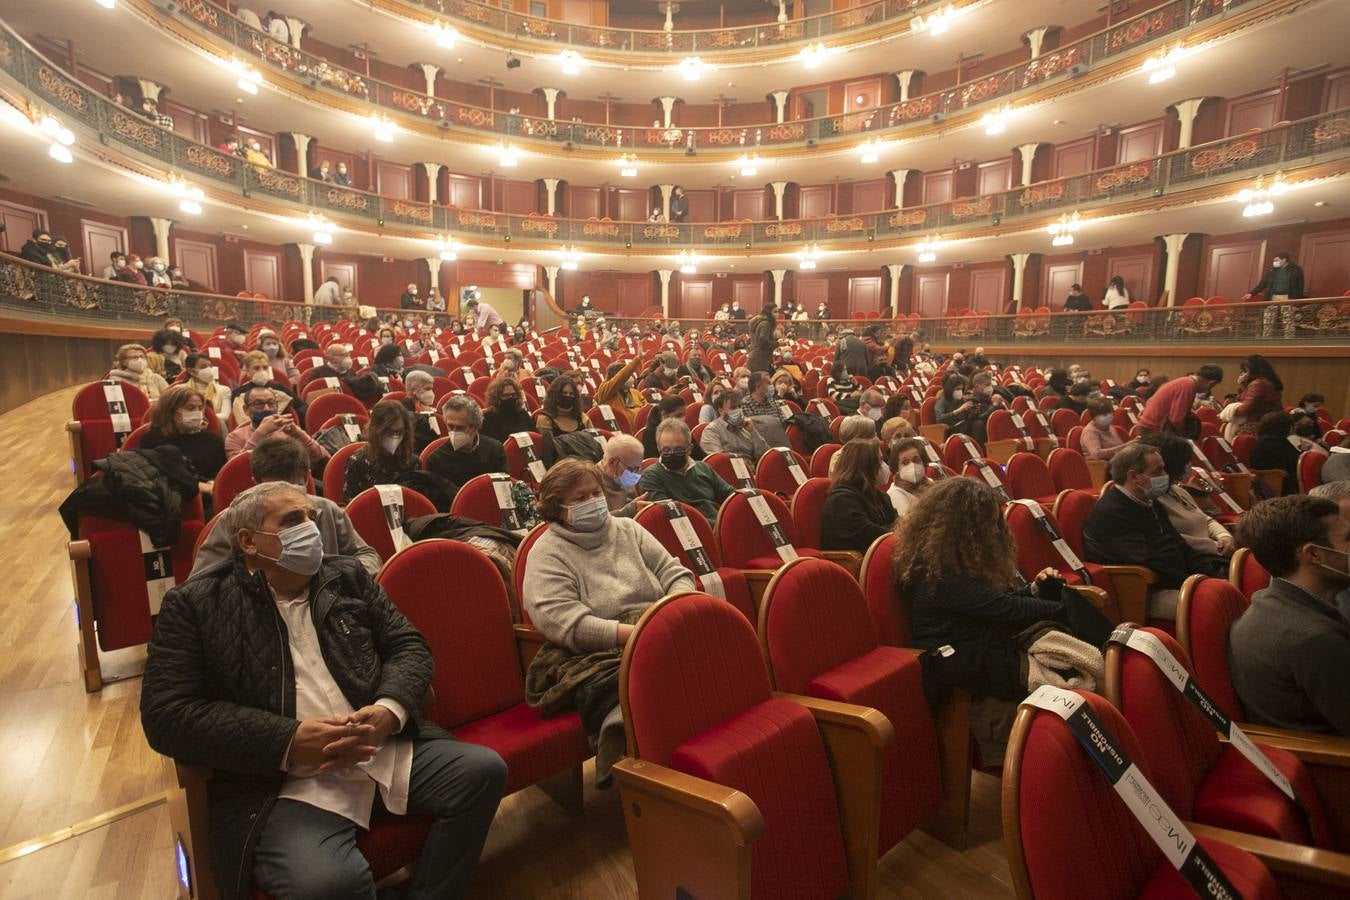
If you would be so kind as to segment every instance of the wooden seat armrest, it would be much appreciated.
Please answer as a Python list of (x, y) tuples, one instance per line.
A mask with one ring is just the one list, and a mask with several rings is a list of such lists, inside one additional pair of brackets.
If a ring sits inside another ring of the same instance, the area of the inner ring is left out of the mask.
[(77, 420), (68, 420), (65, 426), (66, 431), (72, 434), (78, 434), (82, 432), (82, 423)]
[(861, 570), (862, 554), (855, 551), (824, 551), (820, 552), (822, 558), (836, 563), (845, 569), (857, 579)]
[(1149, 585), (1154, 584), (1157, 579), (1152, 570), (1142, 566), (1132, 565), (1121, 565), (1113, 564), (1101, 566), (1111, 576), (1119, 575), (1139, 578)]
[(514, 624), (513, 629), (522, 673), (526, 672), (536, 653), (548, 642), (542, 633), (532, 626), (519, 624)]
[(1156, 577), (1152, 571), (1142, 566), (1122, 565), (1104, 565), (1103, 569), (1111, 580), (1115, 593), (1122, 621), (1129, 621), (1143, 623), (1148, 621), (1147, 613), (1149, 586), (1156, 582)]
[(178, 788), (185, 790), (191, 790), (202, 786), (213, 777), (213, 769), (203, 765), (184, 763), (173, 761), (174, 774)]
[(1090, 602), (1098, 609), (1104, 609), (1108, 602), (1108, 596), (1106, 591), (1102, 588), (1096, 586), (1082, 585), (1068, 585), (1069, 588), (1076, 591)]
[(776, 570), (754, 569), (741, 569), (747, 584), (753, 609), (757, 616), (759, 611), (765, 591)]
[(68, 542), (68, 555), (71, 560), (80, 560), (87, 561), (92, 559), (92, 550), (89, 540), (73, 540)]
[(1279, 882), (1291, 880), (1303, 886), (1318, 885), (1323, 889), (1334, 888), (1325, 895), (1345, 893), (1350, 890), (1350, 855), (1233, 831), (1212, 826), (1187, 822), (1187, 826), (1195, 836), (1219, 841), (1250, 852), (1263, 862)]
[(759, 809), (749, 796), (738, 790), (644, 760), (625, 757), (614, 764), (613, 771), (621, 790), (638, 792), (649, 797), (681, 805), (692, 811), (722, 823), (737, 846), (748, 846), (764, 834), (765, 824)]
[[(1252, 741), (1260, 745), (1286, 750), (1305, 763), (1338, 768), (1350, 768), (1350, 738), (1289, 730), (1257, 725), (1239, 724)], [(1219, 738), (1226, 743), (1226, 738)]]
[(775, 692), (776, 697), (793, 701), (808, 708), (819, 725), (826, 727), (834, 726), (855, 729), (866, 735), (872, 746), (883, 750), (894, 742), (895, 734), (893, 725), (886, 716), (875, 708), (784, 692)]

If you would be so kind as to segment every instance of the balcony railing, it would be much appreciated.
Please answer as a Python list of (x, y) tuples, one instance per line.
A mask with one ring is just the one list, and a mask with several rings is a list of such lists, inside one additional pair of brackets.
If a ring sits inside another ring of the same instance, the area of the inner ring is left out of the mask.
[[(1271, 303), (1224, 303), (1201, 301), (1172, 308), (1142, 308), (1119, 312), (1026, 312), (1016, 315), (990, 315), (965, 312), (925, 319), (914, 315), (879, 321), (883, 328), (922, 328), (926, 340), (938, 344), (1108, 344), (1112, 342), (1183, 344), (1231, 342), (1273, 344), (1317, 342), (1350, 345), (1350, 296)], [(357, 308), (323, 306), (146, 287), (64, 273), (0, 255), (0, 310), (58, 322), (76, 318), (79, 322), (152, 328), (171, 315), (206, 328), (226, 322), (330, 322), (357, 318)], [(846, 322), (782, 322), (782, 330), (810, 340), (823, 337), (828, 328), (845, 324), (856, 326), (866, 323), (850, 320)], [(535, 304), (546, 303), (548, 309), (536, 309), (536, 320), (548, 328), (562, 317), (543, 291), (535, 291)], [(686, 318), (684, 326), (706, 329), (720, 323)], [(610, 316), (610, 321), (626, 326), (632, 320)]]
[(334, 221), (354, 220), (383, 227), (403, 227), (426, 236), (445, 234), (502, 247), (513, 239), (602, 250), (635, 249), (670, 253), (689, 248), (739, 250), (796, 247), (811, 243), (833, 246), (939, 235), (952, 238), (963, 231), (1040, 218), (1066, 211), (1085, 211), (1135, 198), (1165, 195), (1350, 156), (1350, 109), (1319, 116), (1093, 172), (975, 197), (903, 209), (795, 220), (700, 223), (651, 223), (525, 215), (461, 208), (393, 198), (317, 181), (281, 170), (256, 166), (157, 126), (79, 83), (40, 55), (9, 30), (0, 30), (0, 67), (42, 104), (94, 131), (100, 143), (150, 158), (171, 172), (208, 186), (230, 188), (244, 198), (264, 197), (331, 214)]
[[(271, 38), (206, 0), (189, 0), (177, 7), (182, 16), (247, 55), (310, 84), (373, 104), (372, 112), (390, 110), (427, 120), (440, 126), (494, 134), (511, 141), (546, 141), (573, 146), (672, 155), (694, 150), (736, 151), (743, 148), (780, 147), (871, 137), (900, 137), (903, 127), (928, 122), (969, 110), (993, 105), (1060, 77), (1079, 77), (1095, 66), (1231, 13), (1282, 0), (1174, 0), (1038, 57), (952, 87), (897, 103), (847, 114), (737, 127), (649, 128), (543, 118), (472, 105), (382, 82)], [(479, 6), (469, 0), (462, 0), (464, 6)]]

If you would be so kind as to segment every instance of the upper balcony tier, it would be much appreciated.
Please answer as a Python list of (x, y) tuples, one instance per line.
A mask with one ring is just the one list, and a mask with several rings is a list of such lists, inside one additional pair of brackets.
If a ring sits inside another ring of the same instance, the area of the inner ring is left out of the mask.
[[(172, 33), (198, 53), (223, 63), (242, 55), (258, 65), (265, 93), (273, 91), (358, 117), (368, 125), (372, 116), (383, 117), (410, 136), (447, 138), (492, 147), (505, 142), (553, 159), (613, 159), (624, 151), (672, 168), (754, 152), (765, 158), (815, 157), (822, 152), (850, 152), (862, 141), (876, 139), (885, 146), (939, 136), (979, 123), (982, 115), (1035, 104), (1078, 102), (1092, 107), (1111, 99), (1085, 96), (1086, 88), (1137, 74), (1148, 53), (1183, 45), (1192, 48), (1223, 44), (1251, 27), (1280, 20), (1295, 8), (1319, 7), (1334, 16), (1336, 3), (1310, 4), (1305, 0), (1231, 0), (1225, 3), (1175, 0), (1030, 60), (950, 88), (851, 113), (733, 127), (622, 127), (599, 122), (569, 121), (469, 104), (382, 82), (274, 40), (214, 6), (201, 2), (190, 3), (170, 16), (145, 0), (123, 0), (122, 4), (158, 29)], [(1326, 31), (1312, 28), (1308, 44), (1317, 45)], [(321, 126), (310, 122), (307, 133), (326, 133)]]

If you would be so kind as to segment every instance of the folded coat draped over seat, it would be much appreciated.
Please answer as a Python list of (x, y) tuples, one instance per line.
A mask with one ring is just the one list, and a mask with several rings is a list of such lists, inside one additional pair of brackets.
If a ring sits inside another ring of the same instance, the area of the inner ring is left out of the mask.
[(78, 537), (78, 519), (80, 515), (94, 515), (130, 521), (136, 528), (146, 532), (155, 547), (171, 546), (179, 538), (182, 506), (198, 494), (198, 475), (176, 447), (166, 445), (149, 449), (136, 449), (117, 452), (93, 463), (96, 474), (77, 487), (62, 504), (59, 511), (72, 537)]

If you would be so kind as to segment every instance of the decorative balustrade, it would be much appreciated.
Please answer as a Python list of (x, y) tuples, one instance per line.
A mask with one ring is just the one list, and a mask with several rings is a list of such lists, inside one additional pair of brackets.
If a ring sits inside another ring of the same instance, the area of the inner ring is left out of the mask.
[[(466, 104), (373, 79), (271, 38), (207, 0), (185, 0), (176, 9), (186, 19), (246, 54), (313, 85), (448, 127), (495, 134), (512, 141), (548, 141), (572, 146), (675, 155), (690, 150), (737, 150), (743, 147), (785, 147), (864, 137), (902, 136), (899, 132), (909, 126), (1001, 102), (1058, 77), (1081, 75), (1099, 63), (1135, 52), (1155, 42), (1233, 13), (1282, 0), (1174, 0), (1038, 57), (955, 86), (877, 108), (848, 114), (738, 127), (646, 128), (544, 118)], [(529, 19), (468, 0), (447, 0), (463, 8)], [(874, 5), (906, 4), (909, 0), (880, 0)], [(848, 16), (868, 6), (829, 15)]]

